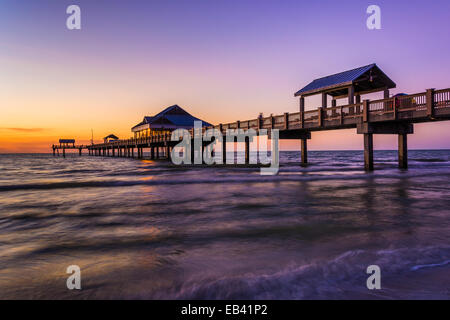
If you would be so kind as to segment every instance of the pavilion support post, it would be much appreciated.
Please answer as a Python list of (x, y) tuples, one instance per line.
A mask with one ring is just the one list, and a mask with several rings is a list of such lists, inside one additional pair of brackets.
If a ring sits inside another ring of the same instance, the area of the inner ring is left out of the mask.
[(398, 156), (399, 168), (406, 169), (408, 166), (407, 147), (407, 134), (398, 134)]
[(373, 162), (373, 134), (371, 133), (364, 133), (364, 158), (365, 170), (367, 171), (371, 171), (374, 169)]
[(53, 156), (55, 156), (55, 148), (53, 146)]
[[(349, 105), (353, 105), (355, 103), (354, 100), (354, 87), (353, 85), (348, 88), (348, 103)], [(349, 114), (352, 115), (354, 114), (354, 107), (350, 107), (349, 110)]]
[(369, 120), (369, 100), (364, 100), (363, 103), (363, 122), (368, 122)]
[(354, 104), (354, 87), (353, 85), (348, 88), (348, 103), (349, 105)]
[(305, 100), (303, 96), (301, 96), (300, 99), (300, 127), (303, 128), (304, 128), (304, 118), (305, 104)]
[[(385, 89), (384, 92), (384, 98), (385, 100), (390, 98), (390, 93), (389, 89)], [(388, 111), (389, 104), (386, 102), (384, 102), (384, 111)]]
[(160, 157), (159, 146), (157, 146), (156, 148), (155, 146), (156, 155), (156, 159), (159, 159)]
[(327, 97), (328, 97), (327, 93), (322, 93), (322, 108), (326, 108), (327, 106)]
[[(361, 97), (362, 96), (358, 95), (355, 97), (355, 102), (356, 104), (360, 104), (361, 102)], [(358, 114), (360, 113), (360, 109), (359, 107), (355, 107), (355, 110), (356, 108)]]
[(65, 159), (65, 148), (63, 148), (63, 156)]
[(327, 93), (322, 93), (322, 104), (321, 108), (318, 109), (318, 126), (320, 127), (324, 126), (323, 125), (324, 109), (326, 109), (328, 105), (328, 97)]
[(151, 160), (154, 160), (155, 158), (155, 147), (151, 147), (150, 150), (150, 156)]
[(132, 146), (131, 149), (131, 157), (134, 158), (134, 146)]
[(304, 138), (302, 139), (301, 140), (301, 165), (303, 166), (307, 164), (307, 140), (308, 139)]
[[(332, 103), (331, 105), (333, 108), (337, 106), (337, 102), (336, 99), (332, 99)], [(332, 112), (332, 116), (333, 118), (337, 116), (337, 112), (336, 109), (333, 109)]]

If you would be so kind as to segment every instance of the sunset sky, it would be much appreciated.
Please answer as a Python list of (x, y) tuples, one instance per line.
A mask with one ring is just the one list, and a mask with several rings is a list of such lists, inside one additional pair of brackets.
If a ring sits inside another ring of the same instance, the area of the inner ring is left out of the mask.
[[(122, 138), (131, 137), (130, 128), (142, 120), (144, 115), (153, 115), (169, 105), (178, 104), (194, 115), (211, 123), (222, 123), (256, 118), (259, 112), (279, 114), (298, 111), (298, 100), (292, 95), (313, 79), (376, 62), (398, 85), (391, 93), (417, 93), (429, 88), (450, 88), (450, 1), (365, 1), (207, 0), (129, 0), (0, 0), (0, 152), (50, 152), (49, 146), (60, 138), (75, 138), (79, 144), (90, 141), (92, 127), (96, 142), (111, 132)], [(409, 148), (450, 148), (450, 122), (415, 125), (415, 134), (409, 138)], [(309, 146), (310, 150), (343, 149), (361, 149), (363, 139), (353, 130), (314, 132)], [(380, 5), (382, 15), (382, 30), (368, 30), (366, 26), (366, 8), (372, 4)], [(74, 3), (81, 7), (82, 30), (66, 29), (66, 7)], [(379, 149), (396, 149), (396, 136), (375, 136), (375, 147)], [(307, 100), (307, 109), (319, 107), (318, 99)], [(283, 143), (284, 149), (298, 149), (298, 142)]]

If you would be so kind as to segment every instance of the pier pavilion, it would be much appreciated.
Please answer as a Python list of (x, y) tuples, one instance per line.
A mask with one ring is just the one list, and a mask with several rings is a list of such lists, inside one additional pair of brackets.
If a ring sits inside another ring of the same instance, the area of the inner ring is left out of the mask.
[(178, 105), (172, 105), (154, 116), (145, 116), (143, 120), (132, 128), (131, 130), (134, 134), (134, 138), (150, 137), (160, 135), (167, 134), (176, 129), (186, 129), (188, 130), (194, 128), (194, 121), (201, 121), (203, 126), (210, 126), (212, 125), (193, 116)]
[(109, 135), (103, 138), (104, 142), (104, 143), (115, 142), (113, 141), (118, 141), (119, 139), (116, 135), (112, 134)]
[[(316, 95), (321, 95), (322, 101), (318, 115), (323, 116), (323, 112), (328, 106), (328, 97), (332, 97), (330, 113), (331, 118), (338, 116), (337, 101), (345, 98), (348, 106), (348, 117), (353, 117), (358, 118), (362, 115), (363, 109), (361, 108), (362, 96), (383, 91), (385, 100), (390, 98), (389, 89), (395, 88), (396, 84), (375, 64), (365, 66), (331, 75), (316, 79), (295, 93), (294, 97), (300, 97), (300, 111), (302, 115), (305, 111), (305, 97)], [(400, 167), (406, 168), (407, 151), (406, 142), (406, 134), (412, 133), (412, 127), (407, 128), (402, 124), (389, 123), (380, 125), (383, 128), (375, 133), (395, 134), (399, 134), (399, 156), (406, 161), (400, 162)], [(357, 124), (358, 132), (364, 135), (364, 144), (365, 166), (367, 170), (373, 170), (373, 138), (374, 130), (371, 125), (365, 125), (361, 124)], [(301, 138), (301, 160), (302, 164), (307, 164), (307, 139), (311, 137), (297, 137), (291, 133), (294, 138)], [(387, 103), (384, 108), (387, 112), (388, 104)], [(367, 122), (364, 118), (362, 122)]]

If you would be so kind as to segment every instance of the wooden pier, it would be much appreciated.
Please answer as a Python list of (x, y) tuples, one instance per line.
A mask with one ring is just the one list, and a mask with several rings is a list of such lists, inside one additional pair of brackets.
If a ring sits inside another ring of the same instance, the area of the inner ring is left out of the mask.
[[(337, 107), (334, 99), (330, 107), (326, 106), (326, 93), (323, 93), (323, 106), (314, 110), (304, 111), (304, 97), (300, 96), (300, 111), (298, 112), (229, 123), (203, 128), (203, 131), (212, 128), (219, 130), (225, 137), (226, 129), (253, 129), (259, 134), (261, 129), (279, 129), (279, 139), (301, 139), (301, 164), (307, 164), (307, 142), (311, 137), (311, 132), (318, 131), (356, 128), (356, 133), (363, 136), (365, 170), (373, 170), (373, 135), (380, 134), (393, 134), (398, 135), (398, 159), (400, 168), (407, 168), (407, 135), (414, 132), (413, 127), (415, 123), (420, 123), (450, 120), (450, 89), (437, 90), (429, 89), (424, 92), (414, 94), (398, 96), (373, 101), (365, 100)], [(171, 141), (171, 134), (167, 133), (149, 137), (135, 138), (85, 146), (90, 156), (135, 157), (139, 159), (143, 158), (144, 149), (149, 148), (151, 159), (157, 159), (161, 157), (163, 149), (165, 158), (170, 158), (170, 151), (179, 141)], [(247, 139), (245, 146), (245, 161), (249, 163), (249, 151), (250, 145)], [(226, 149), (226, 144), (222, 143), (223, 150), (222, 154), (225, 155)], [(354, 100), (350, 95), (354, 92), (349, 89), (349, 101)], [(193, 138), (193, 130), (189, 130)]]

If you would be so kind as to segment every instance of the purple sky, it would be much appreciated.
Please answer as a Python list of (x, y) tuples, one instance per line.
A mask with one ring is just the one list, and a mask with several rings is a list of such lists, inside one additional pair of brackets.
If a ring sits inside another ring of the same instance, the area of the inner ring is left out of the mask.
[[(130, 128), (144, 116), (156, 113), (166, 106), (177, 103), (195, 115), (214, 123), (256, 118), (259, 112), (279, 114), (298, 110), (298, 102), (293, 96), (294, 92), (315, 78), (376, 62), (398, 85), (391, 93), (405, 92), (410, 93), (421, 92), (428, 88), (450, 88), (450, 40), (450, 1), (304, 1), (188, 0), (184, 1), (50, 0), (2, 0), (0, 4), (0, 86), (6, 89), (0, 98), (0, 105), (11, 107), (0, 119), (0, 128), (11, 127), (43, 128), (52, 131), (46, 135), (41, 131), (40, 140), (52, 139), (64, 132), (89, 140), (91, 127), (100, 135), (113, 131), (124, 137), (130, 136)], [(411, 138), (410, 148), (450, 148), (449, 123), (416, 126), (416, 134)], [(333, 142), (339, 139), (338, 149), (360, 149), (362, 139), (351, 130), (347, 131), (312, 134), (311, 149), (335, 149)], [(69, 4), (78, 4), (82, 11), (82, 30), (70, 31), (65, 28), (66, 9)], [(369, 31), (366, 27), (366, 8), (372, 4), (381, 6), (382, 30)], [(395, 148), (396, 137), (382, 137), (374, 140), (378, 148)], [(312, 99), (306, 107), (318, 107), (318, 101)], [(74, 114), (70, 122), (63, 120), (68, 113)]]

